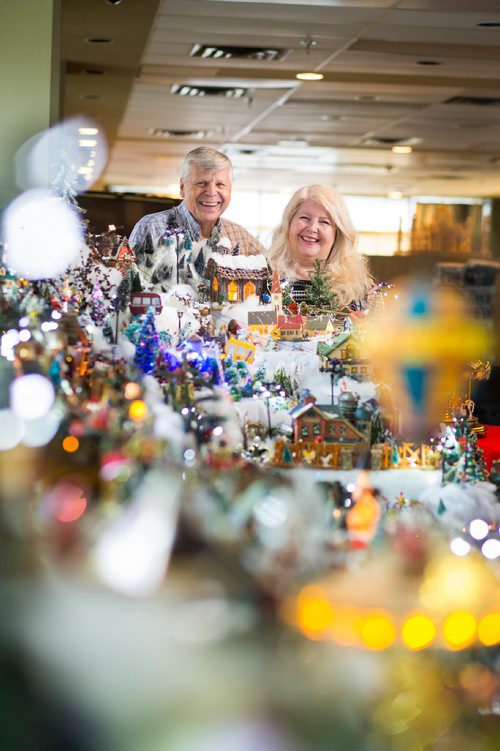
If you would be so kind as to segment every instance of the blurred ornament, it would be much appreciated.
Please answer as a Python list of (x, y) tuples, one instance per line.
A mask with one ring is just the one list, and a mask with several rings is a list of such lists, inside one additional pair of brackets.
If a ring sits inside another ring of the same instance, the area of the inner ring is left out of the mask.
[(413, 440), (424, 438), (430, 433), (445, 411), (450, 396), (458, 391), (465, 368), (468, 363), (484, 355), (490, 343), (490, 335), (484, 324), (473, 318), (468, 309), (464, 298), (448, 288), (436, 288), (421, 281), (400, 285), (399, 299), (390, 301), (383, 312), (373, 320), (366, 344), (375, 362), (382, 379), (392, 386), (403, 417), (403, 433), (411, 436)]
[(368, 544), (373, 538), (377, 529), (381, 514), (380, 506), (375, 497), (369, 479), (368, 473), (364, 472), (359, 474), (357, 487), (353, 493), (353, 497), (355, 504), (348, 512), (346, 518), (346, 523), (350, 538), (354, 542), (364, 544)]

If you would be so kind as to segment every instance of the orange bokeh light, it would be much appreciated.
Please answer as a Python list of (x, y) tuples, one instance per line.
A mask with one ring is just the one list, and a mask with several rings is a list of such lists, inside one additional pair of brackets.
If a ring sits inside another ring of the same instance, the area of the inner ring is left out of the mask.
[(65, 437), (62, 442), (62, 449), (68, 453), (75, 453), (78, 449), (80, 445), (78, 438), (72, 435)]

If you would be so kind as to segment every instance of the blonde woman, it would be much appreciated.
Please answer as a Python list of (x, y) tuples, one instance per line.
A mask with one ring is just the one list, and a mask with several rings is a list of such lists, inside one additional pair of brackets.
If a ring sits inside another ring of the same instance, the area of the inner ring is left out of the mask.
[(331, 289), (336, 297), (336, 307), (340, 308), (364, 309), (367, 305), (368, 295), (374, 284), (367, 267), (367, 259), (355, 250), (357, 234), (352, 224), (344, 201), (334, 189), (323, 185), (304, 186), (296, 191), (285, 208), (280, 225), (274, 230), (271, 245), (267, 255), (271, 268), (278, 271), (280, 278), (288, 280), (291, 296), (298, 302), (305, 299), (307, 288), (315, 271), (315, 262), (319, 261), (321, 271), (329, 281)]

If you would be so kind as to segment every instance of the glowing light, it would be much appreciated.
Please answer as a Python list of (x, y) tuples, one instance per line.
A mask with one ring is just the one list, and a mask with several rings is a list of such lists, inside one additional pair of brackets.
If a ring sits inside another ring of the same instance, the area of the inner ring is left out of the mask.
[[(90, 117), (78, 116), (59, 123), (27, 140), (16, 154), (16, 183), (22, 189), (43, 188), (63, 194), (69, 188), (78, 193), (89, 188), (87, 176), (80, 173), (80, 167), (89, 166), (89, 156), (95, 157), (94, 180), (98, 178), (104, 169), (107, 159), (107, 148), (106, 139), (96, 123)], [(91, 147), (95, 153), (87, 151)]]
[(87, 504), (83, 489), (78, 485), (70, 483), (60, 483), (51, 490), (47, 497), (50, 510), (53, 517), (64, 523), (70, 523), (79, 519), (86, 510)]
[(296, 78), (300, 80), (309, 81), (317, 81), (321, 80), (325, 77), (322, 73), (314, 72), (309, 72), (301, 72), (296, 74)]
[(297, 605), (297, 620), (300, 627), (305, 634), (313, 637), (323, 633), (331, 626), (334, 616), (332, 607), (326, 598), (326, 593), (321, 587), (312, 585), (303, 589), (299, 595)]
[(450, 544), (450, 548), (453, 553), (459, 557), (463, 557), (467, 555), (471, 550), (471, 545), (467, 541), (460, 537), (456, 537), (451, 540)]
[[(175, 535), (177, 510), (181, 487), (181, 480), (179, 476), (163, 472), (147, 476), (141, 486), (138, 497), (127, 513), (119, 517), (99, 538), (95, 551), (95, 561), (101, 577), (116, 590), (132, 596), (145, 596), (157, 589), (163, 579)], [(165, 494), (165, 487), (169, 488), (168, 498)]]
[(29, 340), (31, 337), (31, 332), (27, 329), (23, 329), (23, 330), (19, 332), (19, 339), (21, 342), (25, 342)]
[(148, 409), (146, 404), (143, 400), (137, 399), (132, 401), (129, 408), (129, 415), (130, 419), (134, 422), (138, 422), (143, 421), (146, 417), (148, 413)]
[(19, 418), (27, 420), (40, 418), (45, 416), (54, 404), (55, 398), (54, 388), (51, 382), (43, 376), (38, 374), (29, 374), (16, 379), (10, 384), (10, 401), (12, 410)]
[(75, 453), (78, 449), (80, 445), (78, 438), (74, 436), (70, 435), (65, 437), (62, 442), (62, 449), (68, 453)]
[(48, 444), (55, 436), (59, 427), (64, 414), (64, 410), (56, 404), (50, 412), (42, 418), (34, 420), (28, 420), (24, 422), (25, 432), (22, 441), (24, 445), (31, 447), (39, 447)]
[(394, 624), (390, 614), (384, 611), (374, 611), (362, 619), (360, 626), (360, 637), (365, 646), (374, 651), (380, 651), (388, 648), (394, 643), (396, 636), (396, 632)]
[(443, 613), (455, 610), (472, 610), (481, 606), (483, 599), (488, 597), (494, 582), (493, 572), (487, 570), (481, 558), (472, 556), (460, 557), (450, 555), (441, 557), (429, 565), (419, 591), (421, 603), (425, 609)]
[(359, 632), (360, 612), (355, 608), (350, 606), (334, 605), (334, 619), (330, 629), (330, 635), (336, 642), (342, 646), (353, 646), (357, 644), (359, 640)]
[(133, 382), (128, 382), (125, 387), (124, 391), (124, 395), (127, 400), (131, 400), (136, 399), (141, 395), (141, 389), (139, 385)]
[(500, 556), (500, 540), (492, 538), (485, 541), (481, 547), (481, 551), (484, 556), (485, 557), (490, 560), (494, 560)]
[(471, 645), (474, 641), (477, 628), (477, 622), (473, 615), (464, 611), (458, 611), (449, 615), (446, 619), (443, 626), (443, 637), (451, 649), (462, 649)]
[(42, 279), (63, 273), (78, 256), (83, 240), (83, 230), (81, 222), (75, 211), (62, 199), (42, 190), (30, 190), (15, 199), (5, 210), (5, 234), (9, 265), (19, 274), (30, 280)]
[(0, 342), (0, 355), (4, 357), (8, 358), (13, 356), (13, 349), (19, 342), (19, 332), (15, 329), (8, 329), (2, 336)]
[(469, 527), (469, 532), (472, 537), (477, 540), (483, 539), (488, 535), (489, 529), (488, 523), (482, 519), (475, 519), (470, 522)]
[(392, 147), (392, 152), (396, 154), (411, 154), (413, 150), (411, 146), (407, 145), (396, 145)]
[(192, 449), (187, 449), (184, 453), (184, 461), (187, 466), (194, 466), (194, 465), (196, 461), (196, 452)]
[(478, 625), (478, 637), (482, 644), (486, 646), (492, 646), (500, 643), (500, 613), (489, 613), (481, 619)]
[(0, 409), (0, 451), (9, 450), (13, 448), (22, 440), (24, 433), (24, 426), (22, 420), (9, 409)]
[(406, 646), (415, 651), (427, 647), (434, 639), (436, 635), (436, 629), (434, 624), (429, 617), (422, 615), (414, 615), (407, 618), (402, 628), (402, 639)]

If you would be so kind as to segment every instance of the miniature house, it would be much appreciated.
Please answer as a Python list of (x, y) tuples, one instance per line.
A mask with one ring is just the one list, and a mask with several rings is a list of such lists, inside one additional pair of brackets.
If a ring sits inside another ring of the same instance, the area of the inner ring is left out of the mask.
[(341, 443), (359, 443), (367, 441), (365, 435), (345, 417), (324, 411), (314, 403), (310, 402), (292, 411), (294, 441), (319, 441)]
[(338, 336), (329, 344), (319, 342), (317, 346), (317, 353), (320, 359), (320, 365), (322, 369), (328, 371), (333, 360), (338, 360), (342, 365), (343, 374), (347, 376), (352, 376), (364, 379), (370, 379), (373, 375), (373, 363), (371, 359), (363, 357), (362, 348), (362, 343), (354, 333), (350, 331), (345, 331)]
[(263, 293), (265, 283), (268, 279), (269, 273), (266, 259), (263, 255), (247, 256), (241, 256), (223, 255), (219, 253), (213, 253), (208, 260), (204, 275), (209, 282), (210, 298), (213, 303), (223, 299), (233, 303), (245, 301), (252, 296), (259, 296)]

